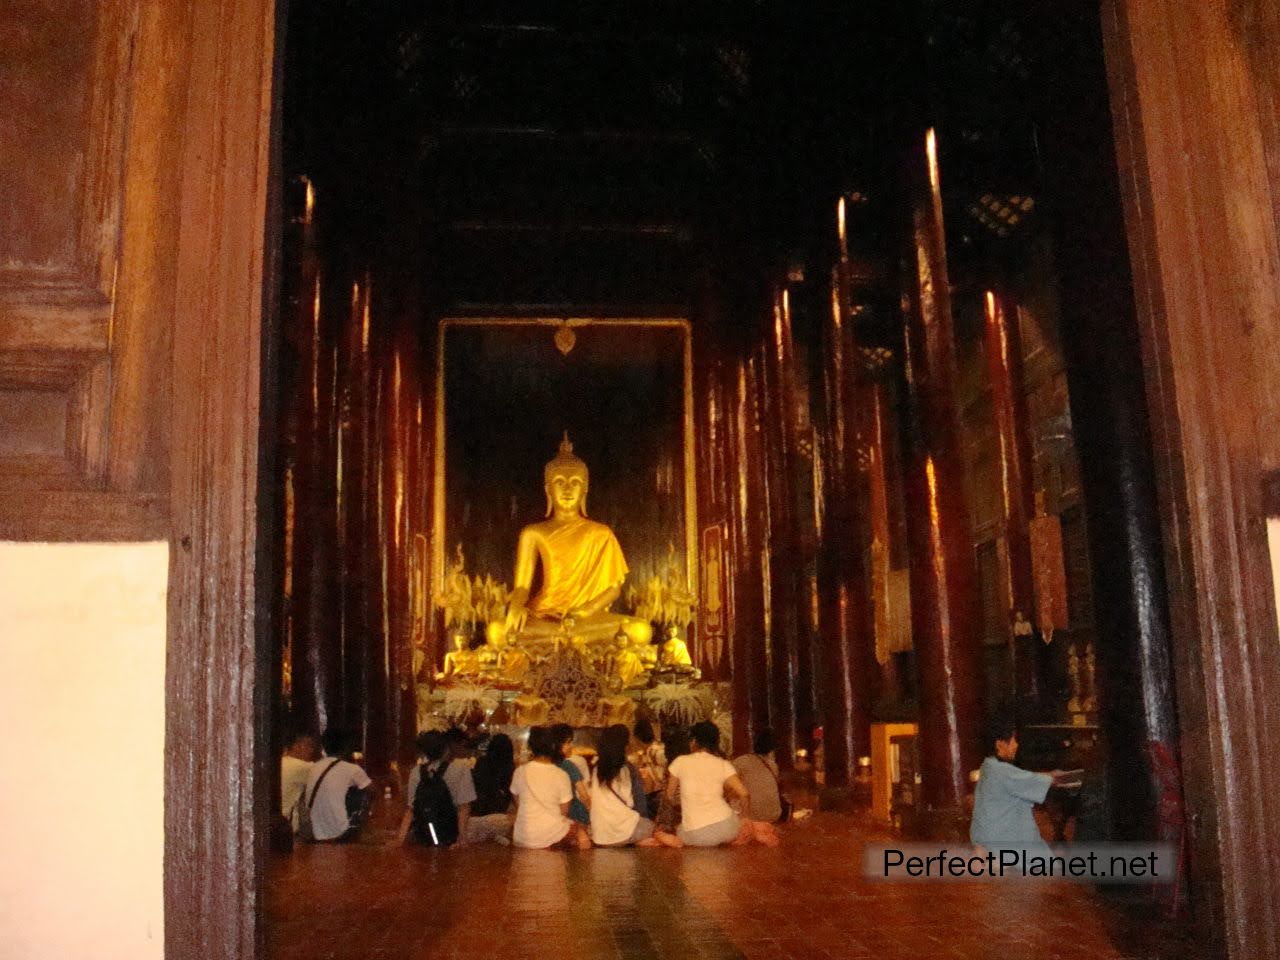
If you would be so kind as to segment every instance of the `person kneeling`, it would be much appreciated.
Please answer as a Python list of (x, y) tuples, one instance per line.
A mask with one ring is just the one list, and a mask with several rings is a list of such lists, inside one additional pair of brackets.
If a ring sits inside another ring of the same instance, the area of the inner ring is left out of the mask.
[(569, 819), (568, 812), (574, 793), (569, 777), (558, 765), (562, 755), (559, 741), (548, 727), (538, 726), (530, 729), (528, 743), (532, 759), (516, 769), (511, 782), (511, 793), (518, 805), (512, 840), (516, 846), (532, 849), (587, 849), (592, 844), (585, 828)]
[(626, 756), (630, 735), (626, 725), (615, 725), (607, 728), (601, 739), (595, 768), (591, 775), (589, 789), (584, 783), (579, 786), (580, 794), (590, 807), (590, 833), (592, 841), (598, 846), (682, 846), (681, 841), (674, 835), (656, 830), (653, 820), (641, 816), (636, 801), (643, 796), (642, 784), (633, 778)]
[(750, 795), (733, 765), (719, 754), (719, 729), (712, 723), (706, 721), (695, 724), (690, 731), (691, 752), (672, 761), (669, 766), (667, 792), (673, 798), (678, 795), (682, 811), (682, 823), (676, 834), (685, 845), (705, 847), (756, 842), (771, 846), (777, 845), (778, 839), (772, 824), (746, 819), (735, 814), (725, 799), (726, 792), (733, 795), (743, 809), (749, 809)]
[(1018, 848), (1037, 856), (1048, 855), (1049, 849), (1035, 821), (1033, 806), (1044, 802), (1050, 788), (1068, 778), (1062, 770), (1045, 773), (1029, 771), (1015, 765), (1018, 749), (1017, 726), (1011, 715), (999, 715), (991, 722), (987, 737), (988, 749), (992, 752), (983, 760), (974, 794), (974, 805), (970, 828), (970, 842), (985, 849)]

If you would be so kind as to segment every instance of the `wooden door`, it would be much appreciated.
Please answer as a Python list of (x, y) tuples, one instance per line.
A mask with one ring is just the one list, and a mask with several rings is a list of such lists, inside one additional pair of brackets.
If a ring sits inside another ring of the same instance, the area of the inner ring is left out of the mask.
[(271, 265), (265, 226), (270, 218), (276, 16), (274, 0), (15, 0), (0, 6), (5, 62), (0, 81), (0, 542), (168, 542), (168, 612), (165, 630), (164, 951), (168, 957), (253, 957), (260, 942), (255, 916), (262, 841), (254, 819), (266, 814), (264, 759), (255, 737), (255, 541), (258, 487), (262, 321)]

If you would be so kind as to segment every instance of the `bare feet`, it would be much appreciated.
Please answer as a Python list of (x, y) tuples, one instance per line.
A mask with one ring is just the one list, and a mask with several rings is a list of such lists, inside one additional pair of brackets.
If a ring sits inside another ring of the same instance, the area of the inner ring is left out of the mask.
[(586, 829), (579, 825), (575, 825), (574, 829), (575, 833), (575, 840), (578, 850), (587, 850), (592, 848), (592, 842)]
[(683, 841), (676, 835), (660, 831), (657, 831), (653, 838), (656, 842), (663, 846), (676, 849), (683, 848)]
[(640, 847), (656, 847), (661, 846), (661, 844), (657, 837), (650, 837), (636, 842), (635, 846)]
[(773, 824), (762, 821), (751, 821), (751, 828), (753, 839), (762, 845), (770, 847), (777, 847), (780, 843), (780, 839)]

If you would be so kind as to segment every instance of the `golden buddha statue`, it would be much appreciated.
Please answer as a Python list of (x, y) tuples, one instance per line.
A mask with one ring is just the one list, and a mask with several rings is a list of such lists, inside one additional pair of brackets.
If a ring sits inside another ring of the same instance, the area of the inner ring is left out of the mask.
[[(589, 474), (586, 464), (574, 454), (566, 432), (557, 456), (545, 466), (544, 481), (547, 500), (547, 519), (525, 527), (519, 534), (514, 579), (502, 631), (511, 645), (570, 642), (575, 648), (585, 644), (610, 643), (620, 629), (636, 643), (648, 643), (653, 630), (648, 622), (609, 611), (619, 594), (629, 568), (615, 535), (607, 525), (589, 519), (586, 514)], [(540, 592), (530, 598), (535, 571), (540, 565), (542, 582)]]
[(502, 648), (497, 659), (497, 670), (502, 680), (507, 683), (522, 684), (527, 678), (530, 672), (531, 664), (529, 656), (525, 651), (514, 645), (507, 645)]
[(678, 628), (674, 625), (670, 625), (666, 633), (667, 639), (662, 643), (658, 658), (661, 668), (692, 672), (693, 668), (692, 660), (687, 645), (684, 640), (680, 638)]
[(462, 677), (475, 677), (481, 672), (481, 656), (469, 648), (469, 638), (465, 633), (459, 632), (454, 635), (454, 649), (445, 655), (443, 670), (436, 674), (437, 681), (447, 681)]
[(615, 638), (614, 652), (607, 673), (618, 681), (621, 689), (626, 689), (643, 677), (647, 670), (645, 663), (635, 649), (632, 641), (625, 631), (620, 631)]

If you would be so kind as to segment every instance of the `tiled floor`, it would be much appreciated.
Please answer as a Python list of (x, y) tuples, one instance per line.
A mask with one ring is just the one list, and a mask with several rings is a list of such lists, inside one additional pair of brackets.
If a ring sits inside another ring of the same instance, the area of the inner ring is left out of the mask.
[(1199, 955), (1161, 915), (1103, 898), (1089, 887), (1062, 884), (876, 884), (859, 878), (859, 852), (864, 841), (884, 839), (853, 816), (825, 813), (786, 828), (782, 847), (674, 851), (658, 849), (564, 853), (519, 851), (493, 846), (446, 852), (381, 845), (303, 847), (273, 865), (267, 895), (269, 956), (274, 960), (472, 958), (476, 960), (718, 958), (774, 960), (844, 958), (991, 958), (995, 960), (1130, 958), (1189, 960)]

